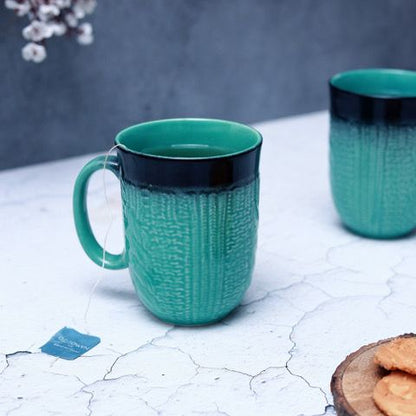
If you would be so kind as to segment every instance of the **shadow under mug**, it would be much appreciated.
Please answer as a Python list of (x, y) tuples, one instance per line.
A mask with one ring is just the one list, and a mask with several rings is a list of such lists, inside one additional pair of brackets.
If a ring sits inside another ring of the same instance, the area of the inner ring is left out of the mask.
[[(100, 156), (92, 160), (81, 170), (75, 184), (73, 200), (74, 217), (78, 237), (86, 253), (96, 263), (110, 269), (128, 268), (138, 297), (149, 310), (161, 320), (180, 325), (199, 325), (218, 321), (229, 313), (238, 305), (250, 283), (254, 264), (257, 238), (259, 186), (258, 169), (262, 137), (256, 130), (244, 125), (228, 121), (204, 119), (171, 119), (138, 124), (122, 131), (116, 136), (117, 156), (110, 156), (104, 167), (105, 157)], [(86, 203), (88, 181), (93, 172), (106, 167), (120, 179), (125, 236), (125, 251), (118, 255), (105, 252), (95, 239), (89, 222)]]
[(361, 235), (376, 238), (393, 238), (403, 236), (416, 228), (416, 72), (393, 69), (363, 69), (344, 72), (333, 76), (329, 81), (331, 105), (330, 140), (330, 176), (333, 199), (338, 212), (344, 224), (353, 231)]

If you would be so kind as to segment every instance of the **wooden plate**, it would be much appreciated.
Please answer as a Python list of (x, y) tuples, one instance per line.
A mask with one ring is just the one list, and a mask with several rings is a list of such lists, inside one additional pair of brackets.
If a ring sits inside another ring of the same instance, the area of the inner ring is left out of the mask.
[(357, 351), (349, 355), (337, 368), (332, 377), (331, 384), (331, 390), (334, 397), (334, 403), (338, 416), (385, 416), (376, 406), (372, 398), (373, 391), (377, 382), (390, 372), (380, 367), (373, 362), (374, 355), (376, 350), (379, 346), (396, 338), (407, 337), (415, 337), (416, 334), (405, 334), (394, 338), (391, 338), (367, 345), (362, 347)]

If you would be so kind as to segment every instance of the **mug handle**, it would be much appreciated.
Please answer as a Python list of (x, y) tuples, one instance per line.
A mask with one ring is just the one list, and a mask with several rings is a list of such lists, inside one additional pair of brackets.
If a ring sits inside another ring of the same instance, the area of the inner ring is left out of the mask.
[(120, 167), (116, 156), (109, 155), (106, 162), (106, 156), (99, 156), (93, 159), (84, 166), (77, 177), (74, 188), (73, 197), (73, 209), (75, 226), (79, 240), (84, 250), (93, 262), (102, 267), (113, 270), (127, 268), (128, 266), (125, 249), (121, 254), (115, 255), (104, 250), (97, 241), (92, 231), (89, 219), (87, 207), (87, 197), (88, 185), (91, 175), (98, 170), (105, 168), (109, 170), (119, 179), (120, 173)]

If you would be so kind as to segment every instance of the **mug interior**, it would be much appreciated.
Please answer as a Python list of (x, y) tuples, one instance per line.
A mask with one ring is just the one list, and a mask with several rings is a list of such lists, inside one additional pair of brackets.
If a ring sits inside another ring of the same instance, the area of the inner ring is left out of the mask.
[(334, 76), (330, 80), (330, 84), (334, 87), (355, 94), (373, 97), (388, 98), (416, 97), (416, 72), (412, 71), (395, 69), (359, 69), (340, 73)]
[(235, 155), (249, 151), (261, 144), (262, 138), (259, 132), (252, 128), (239, 123), (221, 120), (205, 119), (168, 119), (148, 122), (132, 126), (122, 131), (116, 136), (115, 143), (127, 151), (144, 155), (161, 158), (188, 159), (215, 158)]

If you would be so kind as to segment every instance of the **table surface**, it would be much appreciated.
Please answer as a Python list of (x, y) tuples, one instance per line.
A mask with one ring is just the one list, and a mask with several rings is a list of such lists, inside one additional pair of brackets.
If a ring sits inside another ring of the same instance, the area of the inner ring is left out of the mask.
[[(386, 241), (364, 239), (350, 233), (341, 226), (331, 201), (328, 178), (328, 115), (322, 112), (257, 124), (264, 137), (261, 167), (261, 193), (259, 239), (256, 266), (252, 284), (238, 309), (219, 324), (196, 328), (175, 327), (159, 321), (148, 313), (137, 299), (127, 270), (109, 271), (99, 268), (88, 259), (79, 245), (72, 221), (71, 194), (75, 176), (90, 156), (2, 172), (0, 176), (1, 275), (0, 310), (0, 415), (11, 415), (201, 415), (271, 415), (284, 416), (333, 414), (329, 383), (335, 368), (346, 355), (364, 344), (414, 330), (416, 306), (416, 246), (414, 238)], [(110, 173), (105, 176), (109, 204), (107, 210), (103, 190), (103, 175), (98, 174), (93, 179), (90, 189), (89, 207), (97, 235), (102, 241), (109, 224), (109, 211), (116, 217), (108, 239), (108, 247), (114, 250), (122, 248), (121, 212), (118, 184)], [(40, 353), (39, 347), (64, 325), (100, 337), (101, 344), (74, 361), (67, 361)]]

